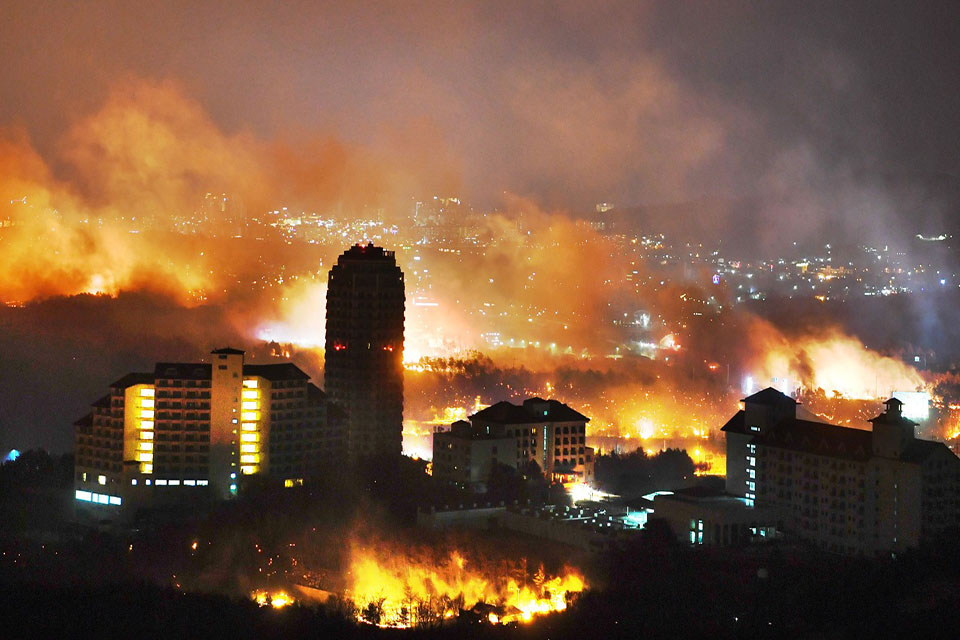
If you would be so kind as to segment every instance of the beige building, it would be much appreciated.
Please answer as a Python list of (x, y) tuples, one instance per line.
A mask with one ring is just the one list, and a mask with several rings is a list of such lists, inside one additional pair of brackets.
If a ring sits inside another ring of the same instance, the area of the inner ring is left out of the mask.
[(270, 478), (297, 485), (343, 454), (345, 429), (342, 416), (302, 370), (290, 363), (258, 365), (244, 364), (244, 351), (227, 348), (213, 351), (211, 363), (157, 363), (152, 373), (131, 373), (111, 384), (109, 393), (92, 405), (92, 411), (75, 423), (75, 484), (77, 504), (81, 514), (101, 520), (113, 518), (116, 507), (122, 507), (126, 518), (142, 507), (209, 499), (225, 499), (237, 493), (247, 481), (257, 478)]
[(559, 401), (531, 398), (518, 405), (503, 401), (484, 409), (469, 417), (469, 423), (463, 421), (453, 424), (449, 431), (440, 431), (434, 434), (434, 450), (433, 471), (434, 477), (462, 484), (476, 484), (489, 478), (489, 470), (495, 461), (520, 469), (534, 460), (547, 478), (564, 482), (580, 481), (592, 484), (594, 480), (594, 451), (585, 445), (585, 429), (588, 418)]
[(778, 508), (786, 533), (837, 553), (853, 555), (880, 555), (898, 552), (932, 542), (952, 527), (960, 526), (960, 460), (942, 443), (917, 439), (914, 434), (915, 423), (902, 416), (902, 403), (896, 399), (887, 400), (885, 411), (872, 420), (872, 431), (846, 428), (796, 417), (796, 402), (771, 388), (744, 399), (744, 407), (723, 428), (727, 438), (727, 492), (744, 497), (748, 504)]

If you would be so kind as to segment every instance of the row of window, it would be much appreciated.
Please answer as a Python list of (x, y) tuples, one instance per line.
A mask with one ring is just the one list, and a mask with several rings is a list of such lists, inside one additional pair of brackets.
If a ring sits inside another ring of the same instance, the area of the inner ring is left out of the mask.
[(86, 502), (97, 504), (115, 506), (121, 506), (122, 501), (121, 497), (80, 490), (76, 490), (75, 495), (76, 500)]

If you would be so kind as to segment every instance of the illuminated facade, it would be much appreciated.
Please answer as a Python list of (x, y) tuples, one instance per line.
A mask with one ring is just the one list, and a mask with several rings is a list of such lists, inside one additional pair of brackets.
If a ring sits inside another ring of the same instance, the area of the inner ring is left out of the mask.
[(885, 411), (872, 420), (873, 431), (853, 429), (796, 418), (796, 403), (776, 390), (768, 389), (744, 399), (744, 408), (723, 427), (727, 440), (727, 492), (744, 497), (749, 505), (778, 508), (785, 533), (809, 541), (829, 551), (851, 555), (876, 555), (895, 553), (936, 541), (941, 535), (960, 524), (960, 460), (945, 444), (915, 438), (915, 423), (902, 415), (902, 402), (894, 398), (887, 401)]
[(433, 476), (442, 480), (475, 487), (489, 478), (489, 472), (494, 463), (506, 464), (520, 469), (534, 460), (546, 477), (566, 482), (577, 481), (593, 484), (594, 455), (593, 448), (585, 446), (585, 429), (589, 418), (558, 401), (531, 397), (518, 406), (503, 400), (469, 417), (469, 423), (463, 421), (453, 424), (449, 430), (434, 433)]
[[(298, 484), (344, 454), (344, 429), (342, 415), (327, 404), (326, 397), (301, 369), (290, 363), (259, 365), (245, 364), (243, 351), (228, 348), (212, 351), (212, 363), (157, 363), (152, 373), (131, 373), (111, 384), (110, 393), (92, 405), (92, 411), (75, 423), (76, 466), (75, 485), (78, 506), (126, 507), (129, 514), (140, 508), (194, 500), (223, 499), (233, 496), (247, 479), (266, 477)], [(100, 520), (110, 514), (97, 511), (90, 513)]]
[(403, 351), (405, 299), (403, 274), (396, 263), (393, 252), (369, 244), (353, 246), (340, 257), (328, 276), (325, 348), (325, 387), (331, 401), (345, 411), (347, 422), (347, 450), (352, 459), (373, 455), (400, 455), (402, 450), (403, 392)]

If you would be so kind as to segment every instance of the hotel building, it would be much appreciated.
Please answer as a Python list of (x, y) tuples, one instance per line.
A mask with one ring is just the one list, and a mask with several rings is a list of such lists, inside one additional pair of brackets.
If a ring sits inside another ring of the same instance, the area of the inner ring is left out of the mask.
[(291, 363), (245, 365), (243, 351), (228, 348), (213, 350), (211, 363), (157, 363), (152, 373), (130, 373), (110, 385), (110, 392), (92, 405), (92, 411), (75, 423), (75, 490), (80, 516), (111, 520), (119, 506), (128, 518), (140, 508), (195, 500), (226, 499), (241, 491), (244, 483), (263, 477), (298, 485), (344, 453), (343, 415), (328, 403), (324, 393), (309, 381), (309, 376)]
[(857, 430), (796, 417), (797, 402), (770, 387), (743, 400), (743, 408), (724, 425), (727, 448), (726, 492), (743, 497), (748, 506), (776, 508), (783, 533), (833, 552), (850, 555), (887, 555), (932, 543), (960, 523), (960, 459), (943, 443), (918, 439), (914, 432), (916, 424), (902, 416), (902, 402), (894, 398), (885, 401), (885, 411), (871, 420), (873, 430)]
[(469, 417), (469, 422), (461, 421), (453, 424), (449, 430), (433, 433), (433, 476), (438, 479), (476, 488), (486, 482), (493, 464), (500, 463), (519, 469), (534, 460), (547, 478), (563, 482), (580, 482), (593, 483), (594, 451), (585, 445), (585, 428), (590, 419), (566, 405), (555, 400), (531, 398), (518, 405), (503, 401), (484, 409)]

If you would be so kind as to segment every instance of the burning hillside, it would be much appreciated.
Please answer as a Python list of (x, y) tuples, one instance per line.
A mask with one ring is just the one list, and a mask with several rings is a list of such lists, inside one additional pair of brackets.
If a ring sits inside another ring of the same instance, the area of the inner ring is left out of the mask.
[[(565, 560), (541, 549), (514, 544), (498, 544), (489, 539), (462, 533), (451, 539), (430, 539), (421, 535), (417, 541), (386, 540), (362, 528), (327, 540), (341, 543), (339, 548), (307, 544), (281, 546), (275, 554), (258, 545), (256, 580), (269, 582), (249, 594), (260, 606), (282, 608), (296, 602), (319, 604), (362, 623), (391, 628), (430, 627), (459, 618), (493, 624), (527, 623), (542, 615), (566, 610), (589, 585), (581, 572), (565, 564)], [(316, 540), (316, 533), (306, 538)]]
[(586, 587), (583, 577), (569, 568), (557, 576), (546, 574), (542, 565), (531, 573), (524, 564), (505, 560), (493, 566), (486, 566), (457, 551), (439, 557), (426, 549), (404, 553), (391, 553), (382, 548), (356, 548), (352, 549), (346, 581), (345, 597), (356, 607), (356, 618), (363, 622), (388, 627), (430, 626), (467, 612), (492, 623), (528, 622), (538, 615), (564, 610)]

